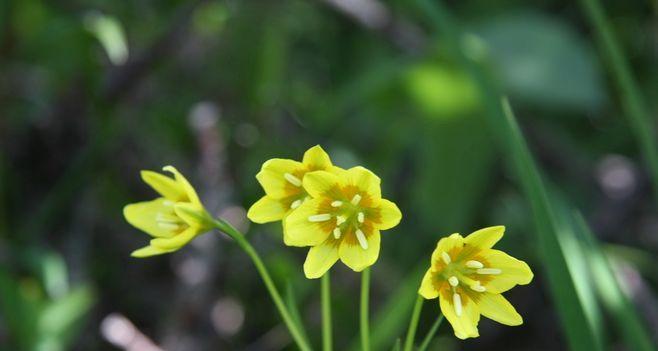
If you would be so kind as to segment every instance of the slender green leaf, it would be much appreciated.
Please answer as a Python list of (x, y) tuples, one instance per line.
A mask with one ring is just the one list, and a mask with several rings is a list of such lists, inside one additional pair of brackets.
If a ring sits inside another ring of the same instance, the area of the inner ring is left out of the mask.
[(285, 297), (286, 305), (291, 315), (293, 321), (299, 328), (305, 341), (309, 344), (309, 339), (305, 328), (303, 328), (303, 322), (299, 311), (297, 299), (294, 290), (293, 286), (292, 281), (288, 280), (286, 283), (286, 288)]
[(471, 37), (464, 37), (440, 2), (425, 0), (419, 0), (422, 9), (442, 36), (445, 46), (453, 51), (468, 70), (481, 91), (492, 131), (495, 133), (504, 153), (515, 171), (517, 180), (532, 208), (536, 229), (536, 235), (540, 252), (553, 298), (570, 345), (572, 350), (603, 350), (599, 321), (595, 319), (598, 313), (593, 313), (597, 306), (590, 303), (586, 287), (576, 284), (577, 277), (573, 276), (578, 267), (566, 259), (564, 238), (568, 238), (573, 234), (562, 230), (556, 220), (556, 216), (549, 200), (543, 180), (511, 111), (507, 103), (501, 104), (499, 89), (484, 68), (483, 61), (486, 50), (481, 42)]
[(643, 351), (649, 351), (654, 349), (652, 338), (637, 312), (635, 307), (624, 293), (620, 286), (610, 262), (585, 221), (580, 214), (576, 214), (576, 227), (578, 232), (582, 239), (585, 252), (583, 256), (588, 260), (597, 289), (597, 291), (604, 305), (612, 316), (612, 321), (621, 332), (626, 345), (632, 350)]
[(651, 175), (655, 197), (658, 203), (658, 145), (656, 141), (656, 130), (636, 81), (631, 72), (629, 64), (615, 36), (599, 0), (581, 0), (580, 2), (592, 26), (601, 50), (607, 60), (611, 75), (619, 91), (622, 107), (640, 146)]

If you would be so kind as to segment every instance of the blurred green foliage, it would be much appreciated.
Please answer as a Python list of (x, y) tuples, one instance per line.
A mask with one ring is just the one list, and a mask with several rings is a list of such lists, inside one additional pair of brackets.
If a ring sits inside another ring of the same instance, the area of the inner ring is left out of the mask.
[[(260, 281), (246, 258), (228, 242), (211, 233), (179, 254), (136, 262), (127, 256), (144, 238), (120, 218), (123, 204), (153, 197), (138, 179), (138, 171), (173, 164), (190, 176), (211, 210), (246, 228), (243, 210), (263, 194), (254, 177), (264, 160), (274, 157), (299, 158), (308, 145), (322, 144), (341, 167), (363, 164), (381, 176), (385, 196), (396, 201), (405, 215), (401, 226), (384, 235), (381, 258), (373, 270), (371, 343), (376, 350), (391, 349), (407, 325), (419, 279), (438, 238), (456, 231), (464, 234), (486, 225), (505, 224), (508, 229), (500, 247), (531, 264), (536, 274), (535, 282), (508, 295), (525, 319), (523, 327), (508, 328), (482, 320), (480, 339), (456, 343), (444, 322), (429, 349), (563, 349), (567, 347), (647, 349), (658, 325), (657, 272), (651, 260), (657, 250), (655, 201), (649, 195), (651, 172), (640, 157), (649, 145), (637, 136), (654, 138), (655, 120), (645, 120), (645, 135), (628, 123), (628, 100), (620, 89), (586, 11), (568, 1), (526, 3), (520, 0), (447, 2), (446, 7), (461, 25), (454, 42), (416, 2), (381, 1), (392, 16), (371, 23), (329, 5), (332, 1), (159, 1), (110, 2), (91, 0), (11, 0), (0, 3), (0, 329), (0, 344), (7, 350), (116, 349), (100, 327), (111, 313), (121, 313), (144, 335), (167, 350), (253, 349), (293, 349)], [(650, 28), (656, 26), (655, 3), (603, 1), (609, 21), (646, 109), (656, 112), (658, 73)], [(281, 225), (251, 226), (248, 236), (264, 257), (289, 305), (297, 306), (296, 319), (308, 326), (310, 341), (319, 345), (319, 282), (303, 280), (301, 269), (305, 251), (281, 245)], [(358, 347), (358, 276), (341, 266), (332, 273), (335, 349)], [(520, 127), (520, 135), (501, 133), (509, 119), (501, 119), (499, 95), (508, 95)], [(436, 320), (438, 305), (426, 302), (417, 334), (423, 336)], [(486, 77), (475, 75), (462, 55), (475, 60)], [(547, 198), (537, 197), (533, 187), (546, 188)], [(573, 218), (576, 207), (587, 223)]]

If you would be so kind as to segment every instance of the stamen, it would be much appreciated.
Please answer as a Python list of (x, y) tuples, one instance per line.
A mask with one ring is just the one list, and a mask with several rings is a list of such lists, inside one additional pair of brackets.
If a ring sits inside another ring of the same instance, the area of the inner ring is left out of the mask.
[(363, 223), (365, 218), (363, 212), (359, 212), (357, 216), (357, 217), (359, 223)]
[(342, 206), (343, 202), (338, 200), (334, 201), (331, 204), (332, 207), (338, 207)]
[(339, 239), (340, 238), (342, 233), (341, 232), (340, 228), (336, 227), (333, 231), (333, 235), (335, 239)]
[(301, 205), (302, 204), (302, 200), (300, 199), (296, 200), (290, 205), (291, 210), (292, 209), (295, 209)]
[(469, 268), (479, 269), (484, 267), (484, 266), (481, 262), (473, 260), (470, 260), (466, 262), (466, 266)]
[(160, 213), (157, 213), (156, 217), (156, 221), (159, 222), (164, 222), (177, 224), (178, 223), (182, 223), (181, 221), (177, 216)]
[(180, 225), (178, 224), (173, 223), (169, 222), (158, 222), (157, 225), (162, 229), (171, 231), (180, 229)]
[(458, 293), (454, 293), (453, 296), (453, 301), (455, 312), (458, 317), (461, 316), (462, 312), (462, 307), (461, 298), (459, 294)]
[(441, 252), (441, 255), (444, 262), (447, 265), (451, 263), (451, 259), (449, 255), (445, 252)]
[(284, 173), (284, 178), (290, 183), (295, 186), (299, 187), (302, 185), (302, 181), (297, 177), (289, 173)]
[(449, 284), (454, 287), (458, 286), (459, 282), (458, 278), (455, 276), (451, 276), (448, 280)]
[(358, 229), (355, 231), (356, 237), (361, 247), (365, 250), (369, 249), (368, 248), (368, 243), (364, 234), (360, 229)]
[(482, 268), (477, 270), (476, 272), (479, 274), (488, 274), (495, 275), (503, 273), (501, 269), (493, 268)]
[(358, 205), (362, 198), (361, 195), (357, 194), (355, 194), (351, 201), (352, 204), (354, 205)]
[(167, 207), (170, 207), (174, 205), (174, 202), (170, 200), (164, 200), (162, 204)]
[(308, 220), (311, 222), (321, 222), (329, 220), (331, 217), (331, 215), (329, 214), (320, 214), (316, 215), (313, 215), (308, 217)]
[(340, 215), (336, 217), (336, 225), (339, 226), (345, 222), (346, 221), (346, 217), (341, 215)]
[(481, 285), (480, 281), (475, 281), (475, 283), (469, 287), (473, 290), (477, 292), (485, 292), (486, 290), (486, 288), (485, 287)]

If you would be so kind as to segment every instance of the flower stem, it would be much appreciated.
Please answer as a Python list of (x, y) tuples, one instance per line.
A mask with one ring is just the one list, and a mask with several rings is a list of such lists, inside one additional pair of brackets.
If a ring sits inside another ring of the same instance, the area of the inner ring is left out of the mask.
[(321, 277), (321, 293), (322, 315), (322, 333), (323, 351), (332, 351), (332, 329), (331, 306), (330, 276), (329, 271), (328, 271)]
[(268, 271), (257, 252), (244, 236), (243, 234), (228, 223), (220, 219), (217, 219), (213, 221), (215, 227), (233, 238), (241, 249), (251, 258), (275, 304), (283, 320), (300, 350), (305, 351), (311, 351), (311, 348), (303, 336), (303, 334), (297, 325), (296, 325), (292, 316), (286, 307), (281, 296), (276, 287)]
[(414, 306), (406, 338), (404, 347), (404, 351), (412, 351), (414, 343), (414, 340), (419, 318), (422, 307), (424, 300), (422, 296), (418, 295)]
[(418, 351), (425, 351), (434, 337), (436, 333), (444, 318), (444, 317), (441, 313), (437, 318), (437, 319), (432, 326), (423, 340), (423, 341), (418, 349)]
[(362, 273), (361, 288), (360, 313), (360, 323), (361, 343), (363, 351), (370, 351), (369, 328), (369, 298), (370, 276), (370, 268), (365, 268)]

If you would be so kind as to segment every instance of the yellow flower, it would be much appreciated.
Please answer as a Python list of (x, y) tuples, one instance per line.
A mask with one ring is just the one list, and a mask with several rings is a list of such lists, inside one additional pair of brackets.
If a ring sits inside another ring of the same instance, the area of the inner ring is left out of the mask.
[(306, 173), (319, 170), (339, 172), (340, 168), (333, 165), (328, 155), (320, 146), (316, 145), (305, 152), (302, 162), (286, 159), (275, 158), (265, 162), (256, 177), (267, 194), (251, 206), (247, 215), (250, 220), (256, 223), (267, 223), (281, 220), (293, 210), (298, 207), (308, 198), (308, 194), (302, 186), (302, 181)]
[(431, 265), (424, 277), (418, 293), (428, 300), (439, 297), (441, 311), (453, 327), (455, 336), (461, 339), (479, 336), (477, 326), (481, 315), (506, 325), (515, 326), (523, 323), (522, 318), (515, 309), (501, 294), (518, 284), (523, 285), (530, 283), (533, 277), (533, 273), (525, 262), (516, 259), (499, 250), (490, 248), (501, 239), (505, 230), (504, 225), (480, 229), (464, 238), (458, 234), (453, 234), (439, 241), (431, 259)]
[(124, 216), (130, 224), (154, 237), (148, 246), (134, 251), (131, 255), (135, 257), (145, 257), (167, 253), (175, 251), (188, 243), (198, 235), (211, 229), (211, 218), (202, 205), (194, 189), (183, 175), (172, 166), (167, 166), (162, 169), (173, 174), (174, 178), (150, 171), (142, 171), (141, 176), (143, 180), (162, 196), (151, 201), (130, 204), (124, 207)]
[(307, 173), (303, 179), (303, 187), (312, 198), (302, 204), (286, 217), (284, 223), (288, 246), (311, 246), (304, 265), (305, 275), (309, 278), (319, 278), (339, 259), (354, 271), (361, 271), (376, 262), (380, 249), (380, 230), (390, 229), (398, 224), (402, 214), (393, 202), (381, 198), (380, 179), (370, 171), (362, 167), (355, 167), (346, 171), (342, 171), (337, 174), (324, 171)]

